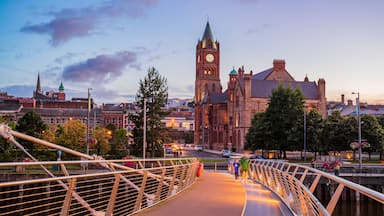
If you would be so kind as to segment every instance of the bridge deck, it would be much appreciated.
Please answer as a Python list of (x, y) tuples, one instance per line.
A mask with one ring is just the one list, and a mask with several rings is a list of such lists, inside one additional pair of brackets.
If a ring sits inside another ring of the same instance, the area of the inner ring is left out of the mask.
[(270, 192), (258, 184), (249, 183), (244, 185), (234, 179), (231, 175), (222, 173), (204, 172), (201, 178), (191, 188), (172, 199), (164, 203), (146, 210), (138, 215), (155, 216), (161, 216), (178, 215), (193, 216), (198, 215), (205, 216), (218, 215), (222, 216), (249, 215), (255, 215), (259, 214), (268, 215), (281, 215), (280, 201), (273, 197)]
[(264, 216), (271, 215), (278, 216), (289, 215), (293, 215), (284, 204), (270, 191), (260, 184), (256, 183), (246, 184), (243, 186), (246, 190), (247, 198), (246, 206), (244, 214), (245, 216), (262, 215), (266, 215)]
[(228, 216), (241, 215), (245, 200), (245, 191), (242, 185), (238, 182), (234, 181), (232, 177), (226, 174), (209, 172), (204, 172), (202, 176), (197, 181), (193, 186), (170, 200), (157, 206), (152, 207), (138, 215), (153, 216), (167, 216), (172, 215), (195, 216), (197, 215), (202, 216), (209, 216), (213, 215)]

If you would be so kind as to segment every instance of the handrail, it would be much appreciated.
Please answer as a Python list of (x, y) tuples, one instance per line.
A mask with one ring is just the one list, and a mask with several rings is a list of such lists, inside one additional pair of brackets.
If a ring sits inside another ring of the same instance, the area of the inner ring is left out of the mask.
[[(114, 189), (111, 193), (111, 196), (116, 196), (117, 188), (120, 184), (120, 180), (123, 181), (125, 186), (134, 190), (134, 194), (138, 194), (138, 200), (134, 210), (136, 212), (142, 209), (141, 202), (144, 198), (153, 202), (156, 200), (163, 200), (156, 196), (168, 197), (173, 194), (181, 188), (188, 186), (194, 182), (195, 178), (194, 174), (197, 168), (198, 161), (194, 158), (179, 159), (148, 159), (142, 160), (138, 159), (118, 160), (104, 160), (101, 156), (93, 155), (89, 155), (21, 133), (14, 131), (5, 124), (0, 124), (0, 135), (20, 149), (30, 158), (35, 162), (20, 162), (0, 163), (0, 167), (11, 166), (16, 166), (16, 171), (22, 171), (26, 166), (39, 166), (52, 178), (49, 178), (67, 192), (65, 196), (63, 208), (69, 211), (72, 197), (81, 205), (79, 208), (95, 216), (99, 215), (98, 210), (94, 207), (75, 189), (79, 178), (87, 175), (79, 175), (69, 172), (65, 164), (71, 164), (75, 163), (82, 164), (86, 164), (93, 163), (104, 168), (105, 173), (111, 175), (115, 178)], [(15, 137), (39, 144), (62, 151), (87, 160), (76, 161), (72, 162), (59, 161), (51, 162), (41, 162), (34, 156), (27, 151), (15, 138)], [(45, 166), (55, 164), (59, 164), (63, 175), (68, 176), (65, 182), (59, 177)], [(152, 194), (147, 191), (145, 182), (149, 181), (158, 185), (157, 194)], [(138, 169), (120, 164), (118, 162), (133, 162), (139, 165)], [(138, 175), (142, 182), (137, 184), (137, 179), (131, 179), (126, 173)], [(157, 167), (149, 170), (145, 165), (152, 164), (147, 162), (156, 162)], [(170, 188), (169, 192), (165, 196), (159, 192), (164, 187)], [(107, 212), (111, 213), (115, 206), (113, 200), (110, 204)], [(168, 170), (172, 171), (173, 175), (168, 175)], [(127, 172), (120, 173), (119, 170), (126, 170)], [(18, 210), (17, 213), (21, 215), (22, 210)], [(62, 214), (69, 213), (63, 210)], [(24, 184), (19, 184), (22, 189)], [(8, 186), (5, 182), (2, 186)], [(24, 199), (22, 196), (17, 199)], [(54, 185), (54, 182), (49, 183)], [(36, 183), (38, 182), (30, 181)]]
[[(354, 191), (364, 195), (380, 203), (384, 204), (384, 194), (378, 192), (342, 178), (322, 171), (317, 169), (302, 165), (289, 163), (285, 161), (267, 160), (251, 160), (251, 174), (252, 178), (268, 187), (279, 195), (282, 200), (297, 214), (302, 215), (331, 215), (333, 212), (344, 188), (348, 188)], [(322, 177), (327, 179), (336, 183), (337, 187), (333, 193), (331, 198), (326, 206), (323, 206), (317, 198), (313, 194), (319, 182)]]
[[(110, 171), (100, 173), (98, 172), (83, 174), (76, 174), (67, 176), (51, 177), (39, 179), (18, 180), (7, 182), (0, 182), (0, 215), (9, 215), (13, 214), (28, 215), (41, 215), (62, 214), (79, 215), (90, 214), (89, 210), (80, 201), (76, 202), (71, 201), (71, 194), (75, 193), (85, 202), (95, 211), (91, 214), (98, 215), (126, 215), (131, 215), (141, 211), (171, 197), (189, 187), (196, 181), (196, 171), (199, 163), (197, 159), (191, 158), (181, 163), (176, 163), (173, 165), (164, 162), (165, 166), (161, 166), (163, 161), (179, 162), (181, 159), (151, 160), (160, 162), (158, 167), (151, 168)], [(28, 170), (28, 167), (38, 165), (38, 162), (23, 162), (21, 163), (0, 163), (1, 167), (19, 165), (24, 165)], [(83, 161), (51, 161), (47, 162), (41, 162), (40, 164), (49, 165), (57, 163), (68, 164), (78, 164)], [(137, 190), (133, 188), (119, 177), (123, 177), (127, 179), (139, 189)], [(161, 176), (157, 180), (148, 178), (149, 173)], [(67, 186), (66, 190), (57, 183), (63, 181)], [(98, 164), (100, 161), (91, 161), (90, 164)], [(65, 214), (61, 211), (66, 208)], [(102, 162), (111, 162), (103, 160)]]

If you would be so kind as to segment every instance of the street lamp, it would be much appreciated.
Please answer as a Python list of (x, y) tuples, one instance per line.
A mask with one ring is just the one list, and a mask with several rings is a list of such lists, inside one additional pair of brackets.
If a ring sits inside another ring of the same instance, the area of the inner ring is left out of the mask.
[[(143, 126), (143, 160), (145, 160), (146, 148), (146, 111), (147, 113), (146, 108), (146, 104), (147, 100), (148, 99), (144, 98), (144, 105), (143, 109), (144, 113)], [(144, 163), (145, 165), (145, 162)]]
[(306, 162), (306, 144), (307, 144), (306, 140), (307, 142), (306, 138), (307, 140), (306, 135), (306, 108), (304, 105), (304, 112), (303, 117), (304, 115), (303, 119), (304, 117), (304, 135), (303, 139), (304, 137), (304, 143), (303, 141), (304, 147), (304, 162)]
[(89, 155), (89, 142), (90, 136), (89, 138), (90, 130), (89, 126), (90, 122), (90, 113), (91, 105), (90, 96), (91, 96), (90, 92), (92, 89), (93, 88), (88, 88), (88, 103), (87, 120), (87, 134), (86, 139), (87, 137), (86, 146), (86, 154)]
[(352, 92), (352, 94), (357, 94), (356, 103), (356, 109), (358, 125), (358, 139), (359, 155), (359, 168), (361, 171), (362, 167), (362, 154), (361, 131), (361, 126), (360, 109), (359, 96), (359, 92)]

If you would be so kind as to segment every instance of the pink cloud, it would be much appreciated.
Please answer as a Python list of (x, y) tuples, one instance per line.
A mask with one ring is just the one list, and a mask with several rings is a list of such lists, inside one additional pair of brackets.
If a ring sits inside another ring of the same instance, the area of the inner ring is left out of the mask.
[(93, 32), (99, 23), (104, 19), (111, 19), (124, 16), (134, 18), (140, 17), (144, 16), (147, 9), (156, 4), (157, 0), (132, 0), (128, 1), (122, 0), (111, 0), (98, 7), (91, 6), (82, 8), (67, 8), (57, 12), (50, 12), (49, 14), (53, 16), (53, 19), (47, 22), (36, 24), (27, 24), (20, 29), (21, 32), (43, 34), (47, 34), (51, 37), (50, 42), (53, 46), (57, 46), (70, 40), (77, 37), (84, 37), (94, 33)]

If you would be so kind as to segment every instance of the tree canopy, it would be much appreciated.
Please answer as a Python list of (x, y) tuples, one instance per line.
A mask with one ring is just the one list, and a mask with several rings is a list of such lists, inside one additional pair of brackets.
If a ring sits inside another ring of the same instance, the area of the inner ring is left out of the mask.
[[(42, 121), (41, 117), (35, 112), (32, 110), (26, 113), (23, 117), (19, 119), (16, 126), (16, 130), (22, 133), (38, 138), (42, 138), (42, 135), (44, 131), (48, 128), (46, 124)], [(20, 140), (21, 143), (26, 149), (33, 150), (33, 143), (24, 140)]]
[(59, 144), (64, 146), (81, 152), (85, 152), (86, 150), (86, 126), (82, 121), (78, 120), (68, 120), (67, 122), (62, 125), (62, 127), (59, 127), (57, 133), (57, 137), (56, 142)]
[(139, 81), (139, 88), (136, 97), (136, 103), (140, 110), (137, 114), (129, 116), (135, 124), (133, 132), (135, 142), (132, 154), (140, 155), (142, 154), (143, 146), (143, 130), (144, 108), (144, 98), (146, 101), (146, 110), (147, 126), (146, 135), (147, 145), (146, 151), (149, 157), (161, 156), (163, 150), (162, 145), (166, 139), (166, 127), (161, 121), (168, 113), (163, 109), (167, 103), (168, 99), (168, 93), (167, 80), (159, 74), (158, 70), (153, 67), (149, 68), (148, 72), (144, 79)]
[(277, 88), (273, 89), (271, 98), (269, 102), (269, 105), (265, 113), (256, 115), (253, 119), (251, 128), (246, 136), (246, 147), (252, 149), (256, 149), (260, 148), (280, 151), (280, 157), (283, 152), (285, 158), (285, 151), (290, 150), (298, 150), (303, 146), (298, 144), (302, 142), (303, 133), (304, 97), (300, 89), (293, 89), (290, 87), (286, 88), (280, 85)]

